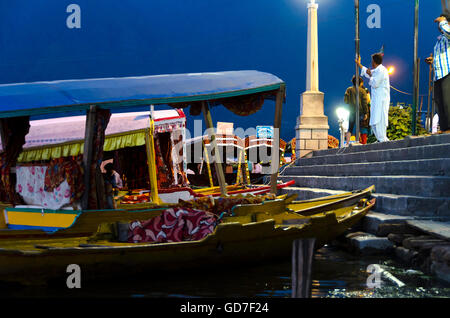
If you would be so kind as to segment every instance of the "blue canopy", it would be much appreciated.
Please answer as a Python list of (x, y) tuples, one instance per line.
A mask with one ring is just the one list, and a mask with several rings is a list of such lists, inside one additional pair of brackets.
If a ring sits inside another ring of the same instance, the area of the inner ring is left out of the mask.
[(68, 80), (41, 82), (8, 84), (0, 85), (0, 118), (85, 110), (94, 105), (109, 109), (132, 106), (141, 106), (153, 104), (167, 104), (219, 99), (277, 90), (284, 84), (282, 80), (272, 74), (256, 71), (229, 71), (226, 72), (179, 74), (134, 77)]

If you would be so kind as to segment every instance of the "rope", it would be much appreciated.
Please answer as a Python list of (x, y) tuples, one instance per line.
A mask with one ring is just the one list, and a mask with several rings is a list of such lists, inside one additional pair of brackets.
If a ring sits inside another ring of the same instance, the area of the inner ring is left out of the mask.
[[(391, 85), (390, 87), (396, 91), (403, 94), (412, 96), (413, 94), (405, 92), (402, 91), (397, 89)], [(418, 95), (421, 97), (428, 96), (428, 94), (424, 94), (422, 95)]]

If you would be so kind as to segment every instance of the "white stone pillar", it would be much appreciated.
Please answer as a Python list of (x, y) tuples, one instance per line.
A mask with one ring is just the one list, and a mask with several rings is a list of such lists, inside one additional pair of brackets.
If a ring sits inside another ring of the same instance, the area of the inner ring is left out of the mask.
[(319, 91), (319, 75), (318, 52), (318, 31), (317, 14), (318, 4), (313, 0), (308, 3), (308, 22), (307, 45), (306, 90), (301, 96), (300, 101), (300, 115), (297, 119), (296, 134), (296, 153), (299, 157), (303, 157), (315, 150), (328, 149), (328, 118), (324, 114), (324, 94)]
[(318, 61), (318, 37), (317, 14), (318, 4), (313, 2), (308, 4), (308, 22), (307, 45), (307, 64), (306, 87), (306, 91), (319, 91)]

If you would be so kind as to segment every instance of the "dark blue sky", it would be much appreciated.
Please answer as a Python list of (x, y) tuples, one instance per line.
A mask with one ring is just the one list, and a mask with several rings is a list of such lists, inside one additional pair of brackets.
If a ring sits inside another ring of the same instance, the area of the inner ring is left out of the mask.
[[(299, 114), (299, 97), (305, 91), (307, 0), (68, 0), (0, 0), (0, 83), (24, 82), (46, 80), (144, 75), (253, 69), (273, 73), (285, 81), (287, 86), (287, 100), (283, 110), (282, 139), (289, 140), (294, 137), (296, 118)], [(391, 79), (392, 85), (401, 90), (412, 93), (412, 86), (414, 0), (361, 0), (361, 54), (365, 65), (370, 65), (370, 55), (385, 46), (385, 65), (395, 65), (397, 70)], [(333, 110), (342, 103), (344, 93), (354, 72), (354, 13), (352, 0), (319, 0), (319, 48), (320, 90), (325, 93), (325, 113), (329, 118), (330, 134), (338, 136), (337, 119)], [(422, 0), (420, 10), (419, 56), (423, 59), (431, 54), (438, 32), (434, 20), (441, 12), (441, 2), (437, 0)], [(236, 127), (246, 128), (273, 123), (274, 106), (268, 102), (259, 113), (248, 117), (237, 116), (222, 107), (214, 108), (213, 121), (233, 121)], [(81, 7), (81, 29), (69, 29), (66, 25), (66, 7), (73, 2)], [(368, 29), (366, 7), (371, 4), (378, 4), (381, 9), (381, 29)], [(428, 80), (428, 66), (421, 62), (421, 94), (427, 94)], [(411, 97), (392, 91), (391, 101), (411, 103)], [(424, 108), (428, 97), (424, 97)]]

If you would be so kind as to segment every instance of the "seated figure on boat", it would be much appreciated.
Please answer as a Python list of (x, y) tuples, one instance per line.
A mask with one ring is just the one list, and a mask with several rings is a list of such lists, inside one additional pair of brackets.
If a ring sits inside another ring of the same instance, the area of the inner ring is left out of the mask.
[(111, 184), (113, 188), (115, 188), (119, 189), (123, 188), (123, 183), (121, 178), (118, 172), (114, 170), (113, 164), (111, 163), (109, 163), (105, 165), (106, 174), (105, 172), (105, 181)]
[(113, 196), (114, 196), (116, 190), (123, 188), (122, 180), (119, 174), (115, 171), (112, 163), (105, 164), (105, 168), (106, 172), (104, 175), (106, 196), (108, 208), (113, 209), (115, 208)]

